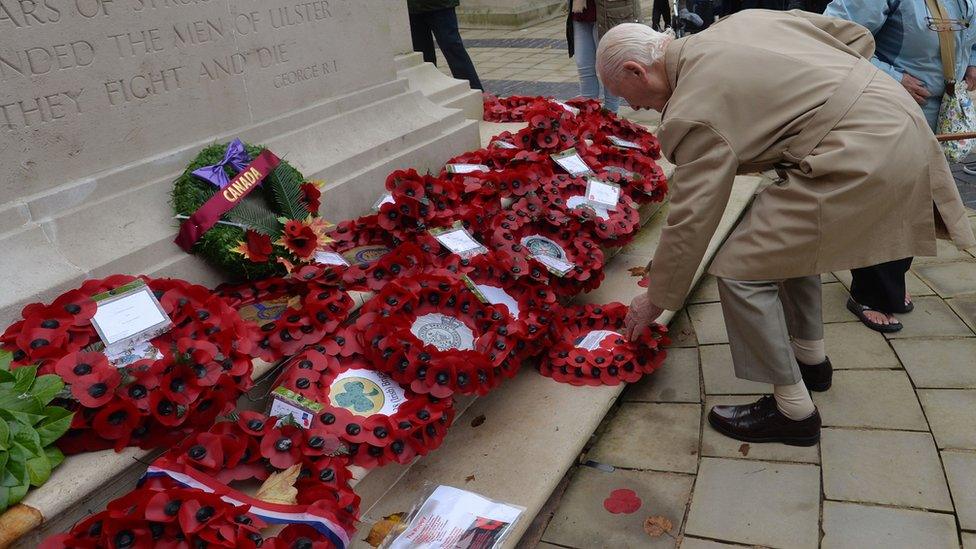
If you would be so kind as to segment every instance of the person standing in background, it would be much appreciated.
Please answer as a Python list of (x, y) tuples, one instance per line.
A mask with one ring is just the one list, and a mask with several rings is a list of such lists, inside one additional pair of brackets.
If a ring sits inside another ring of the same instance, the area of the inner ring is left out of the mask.
[[(580, 82), (580, 95), (587, 98), (600, 98), (601, 85), (596, 72), (596, 50), (600, 39), (607, 30), (620, 23), (633, 22), (638, 21), (638, 9), (637, 0), (568, 0), (567, 39), (569, 56), (575, 58)], [(613, 95), (603, 87), (603, 107), (612, 112), (616, 112), (619, 106), (620, 99)]]
[(465, 48), (459, 32), (458, 22), (455, 9), (459, 4), (459, 0), (407, 0), (412, 42), (414, 51), (422, 53), (425, 62), (436, 64), (436, 58), (434, 42), (435, 37), (454, 78), (468, 80), (472, 89), (484, 90), (472, 61)]
[[(945, 85), (938, 31), (942, 26), (950, 29), (955, 36), (955, 81), (965, 80), (969, 92), (976, 88), (976, 0), (939, 0), (950, 19), (944, 21), (930, 11), (925, 0), (835, 0), (826, 7), (825, 15), (847, 20), (862, 25), (872, 33), (876, 43), (876, 50), (870, 60), (874, 65), (900, 83), (906, 91), (921, 107), (929, 127), (935, 132)], [(866, 326), (880, 332), (894, 332), (903, 329), (895, 314), (909, 313), (914, 308), (906, 289), (905, 276), (913, 262), (911, 257), (852, 270), (851, 294), (847, 306)]]
[[(651, 25), (654, 29), (662, 32), (671, 27), (671, 5), (668, 0), (653, 0)], [(659, 24), (663, 17), (663, 25)]]

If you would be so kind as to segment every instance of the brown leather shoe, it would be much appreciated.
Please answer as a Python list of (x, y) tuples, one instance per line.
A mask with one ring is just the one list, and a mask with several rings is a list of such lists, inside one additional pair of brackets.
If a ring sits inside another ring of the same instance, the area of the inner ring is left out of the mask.
[(711, 426), (719, 432), (734, 439), (756, 443), (777, 442), (795, 446), (812, 446), (818, 443), (820, 438), (821, 418), (817, 410), (809, 417), (802, 420), (793, 420), (788, 418), (779, 411), (772, 395), (765, 395), (756, 402), (742, 405), (714, 406), (708, 414), (708, 420)]

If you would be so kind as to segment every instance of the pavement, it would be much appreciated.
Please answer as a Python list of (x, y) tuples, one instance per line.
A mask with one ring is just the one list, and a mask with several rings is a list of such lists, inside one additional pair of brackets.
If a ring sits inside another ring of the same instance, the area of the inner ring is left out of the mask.
[[(976, 548), (976, 258), (941, 241), (938, 258), (917, 258), (907, 280), (916, 310), (900, 317), (905, 327), (899, 334), (881, 335), (864, 327), (844, 308), (851, 276), (846, 272), (823, 275), (827, 350), (835, 368), (833, 388), (813, 396), (825, 422), (820, 444), (806, 449), (774, 444), (744, 444), (721, 436), (706, 425), (705, 415), (712, 405), (749, 402), (772, 389), (766, 385), (735, 379), (714, 278), (706, 277), (671, 325), (674, 343), (664, 367), (645, 380), (628, 388), (593, 436), (588, 447), (538, 516), (519, 546), (540, 548), (675, 547), (698, 549), (749, 546), (796, 548)], [(578, 94), (575, 63), (565, 53), (564, 20), (556, 19), (519, 31), (462, 29), (462, 35), (487, 90), (500, 95), (551, 95), (565, 99)], [(966, 205), (976, 208), (976, 178), (953, 167)], [(630, 251), (639, 257), (640, 237)], [(616, 503), (629, 512), (610, 513)], [(976, 228), (976, 210), (969, 217)]]

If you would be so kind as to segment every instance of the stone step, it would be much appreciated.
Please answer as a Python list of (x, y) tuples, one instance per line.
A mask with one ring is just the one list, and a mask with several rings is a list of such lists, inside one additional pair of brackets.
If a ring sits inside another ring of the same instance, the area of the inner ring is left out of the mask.
[[(205, 144), (237, 138), (264, 144), (297, 167), (307, 178), (324, 180), (322, 215), (328, 220), (342, 220), (362, 214), (380, 193), (388, 173), (397, 169), (439, 170), (446, 158), (478, 146), (478, 123), (465, 118), (462, 112), (436, 105), (401, 80), (361, 90), (358, 94), (333, 98), (290, 114), (202, 142), (191, 143), (141, 163), (126, 165), (24, 200), (24, 207), (8, 208), (0, 244), (11, 260), (0, 263), (0, 278), (9, 282), (0, 295), (0, 326), (15, 322), (24, 304), (36, 301), (49, 301), (87, 278), (119, 273), (143, 273), (151, 276), (170, 275), (212, 287), (222, 281), (221, 276), (199, 259), (186, 254), (172, 243), (177, 230), (169, 205), (172, 182)], [(22, 276), (29, 257), (31, 277)]]
[(396, 57), (395, 62), (398, 77), (407, 79), (410, 88), (419, 91), (431, 101), (444, 107), (460, 109), (466, 118), (480, 121), (483, 117), (483, 108), (482, 91), (471, 89), (467, 81), (455, 79), (444, 74), (431, 63), (424, 63), (422, 53), (415, 52)]
[[(584, 446), (625, 387), (574, 387), (545, 378), (527, 364), (518, 375), (497, 390), (474, 401), (456, 419), (441, 447), (408, 467), (371, 474), (359, 482), (356, 488), (362, 499), (362, 527), (352, 547), (363, 549), (369, 546), (361, 540), (377, 520), (394, 513), (410, 511), (426, 488), (443, 484), (473, 491), (492, 498), (524, 506), (526, 511), (505, 546), (514, 547), (565, 474), (577, 459)], [(638, 252), (630, 246), (608, 263), (605, 280), (598, 289), (580, 297), (577, 302), (605, 303), (609, 301), (629, 302), (640, 290), (627, 268), (644, 265), (655, 247), (669, 210), (664, 206), (645, 225), (637, 239), (647, 251)], [(703, 275), (708, 263), (750, 202), (760, 180), (756, 177), (739, 177), (736, 182), (729, 205), (696, 276), (696, 282)], [(659, 321), (669, 322), (674, 313), (667, 310)], [(471, 422), (484, 416), (484, 422)]]

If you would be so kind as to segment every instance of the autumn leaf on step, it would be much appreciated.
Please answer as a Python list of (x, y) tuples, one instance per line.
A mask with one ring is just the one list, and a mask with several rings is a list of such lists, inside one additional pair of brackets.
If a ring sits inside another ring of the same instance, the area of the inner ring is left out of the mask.
[(486, 419), (486, 415), (479, 415), (473, 419), (471, 423), (471, 427), (478, 427), (484, 423)]
[(659, 537), (665, 534), (670, 534), (673, 527), (672, 523), (668, 518), (661, 516), (652, 516), (645, 519), (643, 526), (645, 532), (652, 537)]
[(392, 530), (402, 524), (404, 519), (405, 513), (396, 513), (385, 517), (373, 525), (367, 537), (364, 541), (373, 547), (378, 547)]
[(632, 277), (644, 277), (647, 273), (646, 267), (632, 267), (628, 269)]
[(301, 464), (295, 464), (287, 469), (271, 474), (258, 490), (256, 494), (256, 498), (268, 502), (292, 505), (297, 503), (298, 490), (294, 486), (295, 483), (301, 470)]

